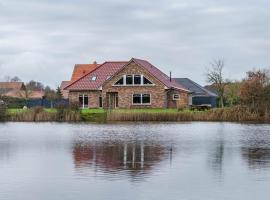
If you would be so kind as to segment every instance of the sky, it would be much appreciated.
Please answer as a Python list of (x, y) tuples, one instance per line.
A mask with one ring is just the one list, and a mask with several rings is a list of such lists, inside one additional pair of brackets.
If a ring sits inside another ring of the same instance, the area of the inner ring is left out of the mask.
[(226, 78), (233, 80), (239, 80), (244, 77), (246, 71), (256, 68), (270, 68), (270, 0), (157, 0), (153, 1), (103, 0), (0, 0), (0, 80), (7, 76), (19, 76), (23, 81), (36, 80), (56, 88), (61, 81), (70, 79), (73, 68), (76, 63), (91, 63), (95, 60), (99, 63), (110, 60), (128, 60), (133, 57), (147, 60), (167, 74), (172, 71), (172, 77), (188, 77), (201, 84), (206, 84), (206, 71), (213, 59), (223, 59), (225, 63), (224, 73)]

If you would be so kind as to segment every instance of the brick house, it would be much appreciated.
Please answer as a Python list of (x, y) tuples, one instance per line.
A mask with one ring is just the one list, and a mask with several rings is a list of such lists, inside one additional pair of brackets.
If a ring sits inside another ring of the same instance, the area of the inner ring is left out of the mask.
[(125, 61), (117, 62), (118, 61), (105, 62), (92, 71), (86, 74), (82, 77), (72, 82), (67, 86), (64, 89), (69, 91), (69, 98), (70, 102), (78, 102), (82, 108), (111, 108), (109, 109), (118, 108), (167, 108), (188, 107), (188, 97), (189, 91), (176, 82), (147, 61), (133, 58), (129, 61)]

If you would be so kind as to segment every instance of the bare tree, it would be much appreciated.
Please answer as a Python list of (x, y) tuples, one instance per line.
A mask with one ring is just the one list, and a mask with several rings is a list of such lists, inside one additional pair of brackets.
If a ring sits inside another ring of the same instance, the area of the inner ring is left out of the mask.
[(220, 107), (224, 108), (224, 97), (225, 87), (226, 83), (224, 78), (223, 71), (225, 65), (223, 59), (217, 59), (210, 63), (211, 68), (209, 70), (208, 68), (207, 77), (207, 82), (211, 84), (217, 92), (219, 97), (219, 101)]
[(10, 82), (21, 82), (21, 80), (18, 76), (14, 76), (14, 77), (10, 79)]

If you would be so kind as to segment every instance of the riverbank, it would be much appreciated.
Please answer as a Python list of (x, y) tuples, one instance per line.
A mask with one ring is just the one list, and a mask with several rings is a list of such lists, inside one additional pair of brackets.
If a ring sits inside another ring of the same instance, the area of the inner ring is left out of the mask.
[(55, 109), (44, 109), (39, 107), (25, 110), (21, 109), (8, 109), (6, 117), (6, 121), (29, 122), (47, 122), (51, 121), (66, 122), (91, 122), (100, 123), (113, 122), (126, 121), (130, 122), (135, 121), (158, 121), (171, 122), (194, 121), (214, 121), (237, 122), (247, 122), (270, 123), (270, 116), (262, 115), (258, 113), (252, 112), (248, 109), (244, 107), (219, 108), (205, 111), (197, 111), (170, 109), (117, 109), (113, 110), (95, 109), (76, 110), (68, 109), (63, 109), (59, 110)]

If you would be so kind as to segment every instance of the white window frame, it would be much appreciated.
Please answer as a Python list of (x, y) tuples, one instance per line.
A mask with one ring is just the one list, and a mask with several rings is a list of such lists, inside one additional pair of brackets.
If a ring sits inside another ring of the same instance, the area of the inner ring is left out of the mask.
[[(89, 95), (87, 94), (79, 94), (79, 99), (81, 95), (82, 97), (82, 108), (81, 106), (82, 109), (89, 108)], [(85, 96), (87, 96), (88, 102), (87, 106), (86, 104), (85, 106)]]
[[(133, 93), (132, 96), (132, 105), (151, 105), (152, 99), (152, 97), (150, 93)], [(134, 103), (133, 101), (133, 97), (135, 94), (138, 95), (140, 95), (141, 103)], [(149, 95), (150, 97), (150, 103), (143, 103), (143, 95)]]
[[(180, 94), (175, 94), (173, 94), (173, 100), (180, 100), (181, 96), (180, 98)], [(175, 98), (176, 95), (179, 97), (177, 98)]]
[[(144, 84), (143, 81), (144, 77), (148, 79), (148, 78), (143, 75), (143, 74), (127, 74), (122, 76), (121, 77), (121, 78), (118, 79), (113, 85), (114, 86), (119, 86), (117, 87), (122, 86), (136, 86), (134, 87), (138, 86), (136, 87), (141, 86), (155, 86), (155, 84), (154, 83), (150, 84)], [(135, 75), (137, 76), (141, 76), (141, 84), (134, 84), (134, 79)], [(126, 83), (126, 79), (128, 75), (130, 76), (131, 75), (132, 77), (132, 84), (128, 84)], [(123, 85), (116, 85), (115, 83), (118, 82), (122, 77), (123, 78)], [(148, 80), (151, 82), (153, 81)]]

